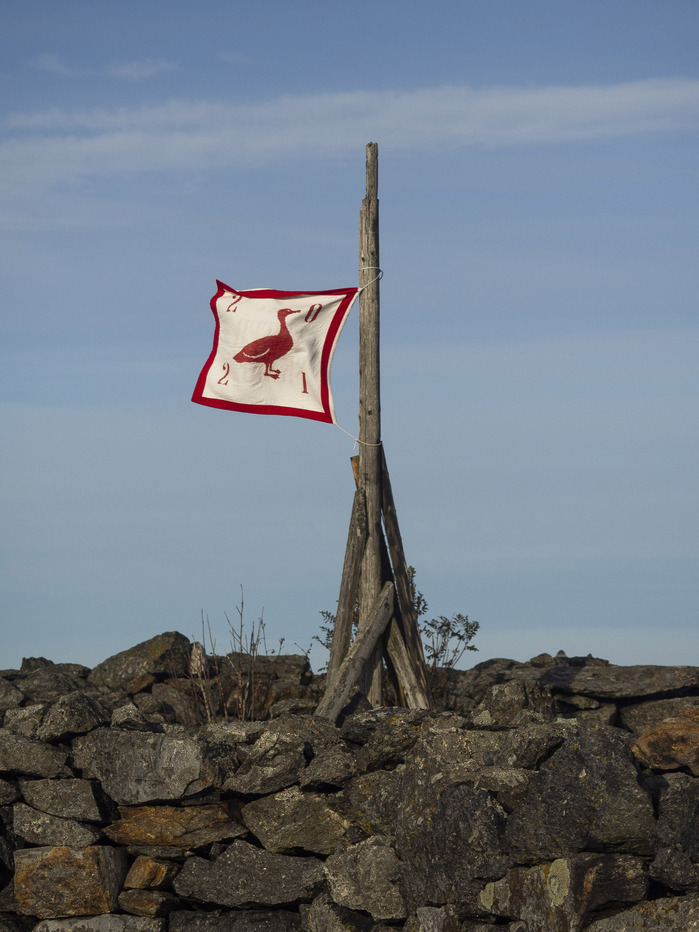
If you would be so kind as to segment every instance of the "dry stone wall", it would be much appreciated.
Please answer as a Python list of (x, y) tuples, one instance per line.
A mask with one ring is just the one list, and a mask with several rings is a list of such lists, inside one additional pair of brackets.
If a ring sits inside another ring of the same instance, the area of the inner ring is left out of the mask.
[[(465, 671), (439, 671), (435, 689), (443, 711), (372, 710), (355, 700), (336, 724), (311, 714), (324, 686), (303, 657), (259, 658), (253, 696), (243, 657), (207, 658), (181, 634), (165, 633), (89, 669), (31, 657), (17, 670), (0, 671), (0, 932), (302, 932), (380, 932), (475, 932), (494, 928), (514, 932), (691, 932), (699, 929), (699, 670), (688, 667), (619, 667), (598, 659), (542, 655), (525, 664), (498, 658)], [(265, 715), (256, 721), (233, 716), (235, 709)]]

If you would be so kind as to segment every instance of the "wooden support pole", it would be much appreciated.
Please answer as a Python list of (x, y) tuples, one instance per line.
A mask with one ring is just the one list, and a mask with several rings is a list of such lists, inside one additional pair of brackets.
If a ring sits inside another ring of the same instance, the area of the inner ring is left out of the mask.
[[(431, 704), (429, 687), (426, 676), (426, 666), (407, 566), (390, 479), (383, 449), (381, 453), (382, 471), (382, 509), (390, 558), (393, 569), (397, 597), (402, 625), (400, 632), (413, 674), (413, 682), (411, 691), (412, 701), (418, 702), (417, 708), (429, 708)], [(399, 661), (392, 658), (395, 667), (400, 676)], [(398, 643), (394, 634), (393, 649), (398, 652)], [(391, 651), (391, 640), (387, 647)]]
[[(382, 535), (381, 520), (381, 461), (379, 278), (378, 166), (378, 145), (370, 142), (366, 148), (366, 196), (363, 201), (360, 217), (359, 281), (361, 289), (359, 328), (359, 395), (359, 487), (365, 493), (367, 520), (367, 539), (362, 562), (359, 592), (359, 634), (370, 624), (374, 605), (382, 587), (381, 548)], [(380, 645), (368, 659), (360, 680), (360, 689), (374, 707), (381, 706), (381, 674), (382, 652)]]
[(357, 597), (361, 565), (367, 537), (365, 496), (362, 490), (357, 489), (354, 498), (344, 562), (334, 629), (326, 677), (326, 694), (333, 691), (339, 669), (349, 649)]
[(351, 691), (368, 659), (375, 650), (392, 615), (394, 603), (394, 587), (392, 582), (387, 582), (382, 588), (369, 616), (368, 622), (358, 634), (349, 650), (340, 667), (333, 691), (326, 691), (314, 714), (335, 721), (349, 698)]

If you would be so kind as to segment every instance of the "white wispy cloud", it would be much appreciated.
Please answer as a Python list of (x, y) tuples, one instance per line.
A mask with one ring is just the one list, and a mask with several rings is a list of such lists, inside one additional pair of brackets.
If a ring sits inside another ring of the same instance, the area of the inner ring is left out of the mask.
[(208, 169), (302, 156), (314, 157), (350, 151), (370, 139), (377, 139), (384, 150), (427, 150), (438, 147), (544, 145), (644, 133), (665, 133), (699, 126), (699, 80), (677, 78), (639, 81), (606, 86), (500, 87), (480, 89), (454, 86), (403, 91), (352, 92), (283, 97), (251, 105), (221, 102), (176, 101), (130, 109), (76, 111), (57, 109), (36, 113), (13, 113), (5, 119), (6, 141), (0, 145), (0, 177), (5, 187), (46, 186), (110, 173)]
[(175, 63), (160, 59), (142, 59), (112, 62), (102, 68), (94, 69), (78, 67), (68, 64), (54, 53), (44, 53), (29, 61), (31, 67), (57, 76), (72, 77), (97, 76), (101, 75), (118, 79), (137, 80), (145, 79), (166, 71), (170, 71), (178, 68)]

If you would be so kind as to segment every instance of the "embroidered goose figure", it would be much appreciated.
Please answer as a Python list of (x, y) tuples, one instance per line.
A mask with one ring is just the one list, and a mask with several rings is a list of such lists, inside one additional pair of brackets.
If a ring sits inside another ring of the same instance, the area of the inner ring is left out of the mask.
[(286, 323), (286, 316), (301, 312), (288, 309), (281, 309), (277, 315), (280, 325), (279, 333), (256, 339), (245, 346), (232, 358), (239, 363), (263, 363), (265, 367), (264, 375), (276, 379), (280, 376), (282, 370), (273, 368), (274, 363), (289, 352), (293, 345), (293, 340)]

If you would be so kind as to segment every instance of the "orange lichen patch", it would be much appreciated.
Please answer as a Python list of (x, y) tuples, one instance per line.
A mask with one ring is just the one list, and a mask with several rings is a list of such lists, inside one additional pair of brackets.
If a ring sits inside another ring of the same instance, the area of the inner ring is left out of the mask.
[(686, 766), (694, 776), (699, 776), (699, 707), (689, 706), (678, 715), (667, 719), (655, 727), (646, 732), (631, 744), (631, 750), (644, 765), (656, 770), (675, 770)]

